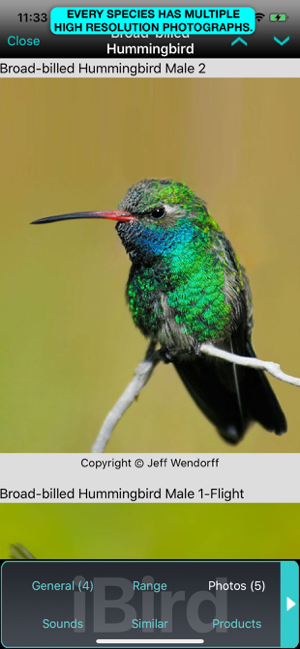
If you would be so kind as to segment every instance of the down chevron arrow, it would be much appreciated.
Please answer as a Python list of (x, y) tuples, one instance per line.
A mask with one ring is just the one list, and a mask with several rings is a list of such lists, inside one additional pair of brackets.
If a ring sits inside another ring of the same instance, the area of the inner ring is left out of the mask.
[(274, 35), (274, 38), (275, 42), (276, 42), (282, 46), (290, 40), (290, 37), (287, 37), (285, 40), (281, 41), (276, 37)]

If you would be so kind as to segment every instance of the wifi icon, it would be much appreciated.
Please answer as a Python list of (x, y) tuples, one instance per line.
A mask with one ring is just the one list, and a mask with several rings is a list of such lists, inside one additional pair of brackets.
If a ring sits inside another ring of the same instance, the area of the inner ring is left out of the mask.
[(255, 18), (257, 22), (260, 22), (265, 16), (265, 14), (261, 13), (255, 13)]

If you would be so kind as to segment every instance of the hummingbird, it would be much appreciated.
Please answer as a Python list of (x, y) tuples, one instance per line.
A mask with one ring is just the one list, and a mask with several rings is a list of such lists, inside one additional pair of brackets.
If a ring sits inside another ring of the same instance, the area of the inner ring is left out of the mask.
[(117, 221), (116, 230), (132, 262), (126, 288), (126, 298), (134, 323), (155, 346), (159, 345), (160, 357), (164, 363), (172, 363), (193, 400), (227, 442), (235, 444), (240, 441), (251, 423), (258, 422), (267, 430), (279, 435), (287, 431), (286, 419), (274, 392), (263, 371), (235, 364), (201, 353), (201, 343), (210, 343), (226, 351), (251, 358), (256, 356), (251, 341), (253, 322), (252, 296), (247, 275), (228, 239), (208, 211), (205, 201), (200, 198), (185, 184), (171, 180), (146, 179), (130, 187), (116, 211), (82, 212), (46, 217), (33, 222), (37, 224), (73, 219), (98, 218)]

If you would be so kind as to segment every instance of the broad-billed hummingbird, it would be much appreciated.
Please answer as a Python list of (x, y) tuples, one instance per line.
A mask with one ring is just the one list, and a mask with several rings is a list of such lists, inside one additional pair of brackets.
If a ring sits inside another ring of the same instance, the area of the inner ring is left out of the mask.
[(201, 343), (211, 343), (230, 352), (249, 357), (255, 356), (251, 343), (253, 323), (251, 292), (246, 274), (227, 238), (211, 216), (204, 201), (184, 184), (170, 180), (151, 179), (139, 182), (128, 190), (117, 211), (105, 212), (82, 212), (42, 218), (32, 223), (47, 223), (61, 220), (85, 218), (103, 218), (117, 221), (116, 230), (132, 262), (126, 289), (127, 302), (134, 322), (145, 336), (160, 346), (162, 359), (173, 364), (194, 401), (227, 441), (237, 443), (243, 436), (250, 423), (256, 421), (269, 431), (279, 434), (286, 432), (286, 419), (277, 399), (263, 371), (236, 365), (201, 353)]

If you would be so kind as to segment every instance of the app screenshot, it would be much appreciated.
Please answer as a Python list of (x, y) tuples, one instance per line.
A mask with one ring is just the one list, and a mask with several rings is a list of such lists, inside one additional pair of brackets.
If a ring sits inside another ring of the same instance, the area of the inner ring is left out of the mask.
[(1, 248), (0, 479), (1, 641), (4, 647), (296, 647), (299, 641), (300, 453), (300, 355), (299, 346), (300, 237), (299, 200), (300, 148), (300, 6), (296, 1), (225, 4), (144, 2), (95, 4), (4, 1), (0, 9)]

